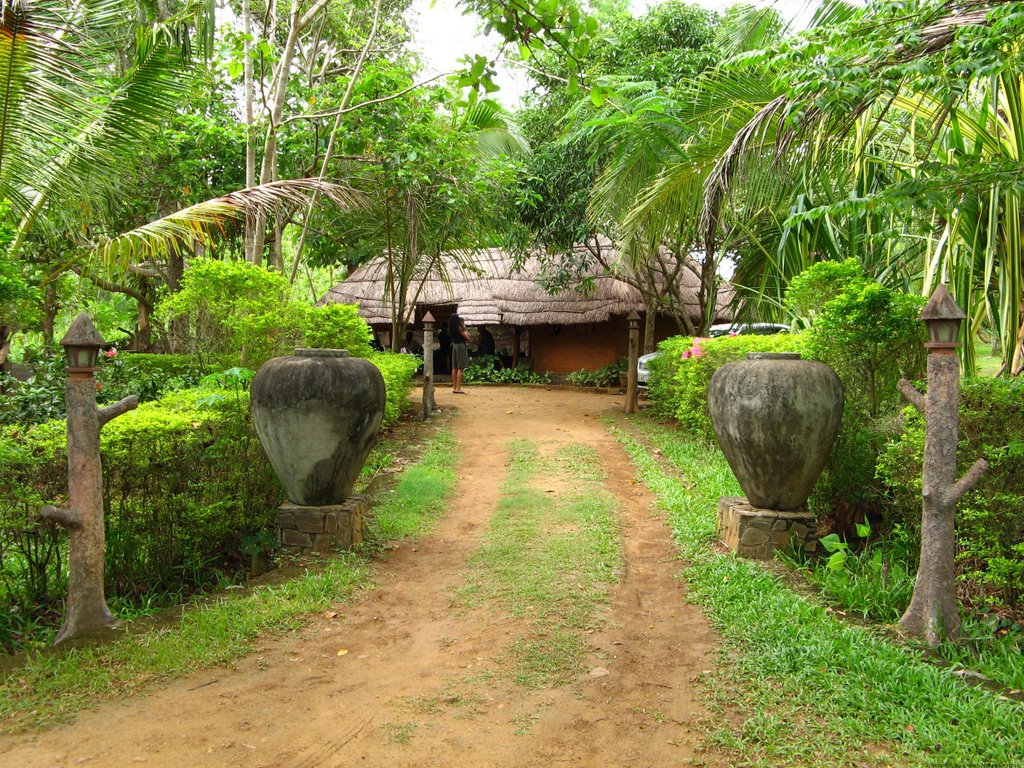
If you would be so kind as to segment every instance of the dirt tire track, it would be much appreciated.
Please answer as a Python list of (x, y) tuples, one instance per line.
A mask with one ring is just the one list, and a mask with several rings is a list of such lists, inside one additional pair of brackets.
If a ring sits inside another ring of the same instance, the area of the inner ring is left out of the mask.
[[(462, 397), (439, 391), (439, 405), (459, 409), (452, 425), (460, 453), (458, 490), (433, 536), (401, 546), (373, 568), (376, 587), (339, 608), (337, 618), (315, 617), (302, 632), (261, 642), (261, 649), (230, 668), (202, 671), (139, 697), (105, 704), (79, 715), (73, 723), (38, 734), (0, 739), (0, 763), (11, 768), (54, 766), (244, 766), (248, 768), (301, 768), (345, 766), (442, 766), (446, 768), (544, 766), (684, 766), (692, 757), (715, 764), (711, 756), (695, 751), (701, 737), (695, 721), (704, 715), (693, 680), (712, 665), (716, 641), (699, 610), (687, 603), (668, 529), (652, 510), (653, 497), (634, 481), (628, 459), (599, 417), (617, 402), (608, 396), (545, 389), (481, 387)], [(609, 476), (605, 486), (620, 501), (625, 564), (600, 630), (593, 634), (589, 669), (608, 672), (557, 689), (525, 690), (499, 674), (500, 651), (517, 630), (516, 621), (494, 610), (461, 608), (451, 600), (498, 500), (509, 439), (586, 443), (596, 449)]]

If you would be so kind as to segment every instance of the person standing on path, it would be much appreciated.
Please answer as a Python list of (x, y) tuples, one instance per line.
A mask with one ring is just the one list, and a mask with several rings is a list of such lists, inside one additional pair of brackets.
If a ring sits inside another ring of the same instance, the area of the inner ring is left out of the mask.
[(452, 372), (453, 394), (464, 394), (462, 387), (463, 372), (469, 361), (468, 349), (469, 335), (464, 322), (458, 313), (457, 306), (448, 319), (448, 333), (451, 339), (452, 347)]

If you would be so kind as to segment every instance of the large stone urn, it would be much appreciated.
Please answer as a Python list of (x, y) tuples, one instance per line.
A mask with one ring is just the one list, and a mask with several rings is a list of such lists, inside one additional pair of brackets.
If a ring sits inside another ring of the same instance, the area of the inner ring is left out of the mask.
[(294, 505), (311, 506), (338, 505), (346, 500), (377, 436), (385, 405), (385, 384), (379, 370), (368, 360), (350, 357), (346, 350), (297, 349), (293, 355), (272, 359), (259, 368), (251, 385), (251, 409), (259, 436), (274, 469), (284, 486), (288, 498)]
[(751, 505), (764, 509), (784, 511), (798, 510), (804, 506), (824, 466), (840, 427), (843, 408), (842, 384), (831, 368), (819, 362), (800, 359), (797, 353), (750, 353), (746, 360), (727, 363), (713, 375), (708, 394), (709, 414), (721, 448)]

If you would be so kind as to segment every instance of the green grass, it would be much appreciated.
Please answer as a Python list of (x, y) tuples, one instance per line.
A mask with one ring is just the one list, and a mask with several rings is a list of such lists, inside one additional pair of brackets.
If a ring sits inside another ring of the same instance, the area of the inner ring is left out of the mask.
[[(367, 554), (349, 552), (325, 559), (298, 577), (278, 585), (257, 587), (250, 594), (225, 596), (208, 603), (183, 606), (181, 618), (165, 628), (135, 629), (113, 642), (101, 646), (71, 650), (55, 649), (29, 655), (25, 664), (8, 675), (0, 685), (0, 720), (5, 731), (50, 725), (97, 702), (135, 692), (156, 682), (225, 663), (251, 652), (254, 640), (262, 635), (286, 632), (303, 626), (305, 615), (325, 610), (333, 604), (348, 598), (355, 590), (370, 586)], [(421, 534), (433, 524), (454, 484), (455, 446), (450, 434), (444, 430), (434, 437), (419, 461), (406, 469), (394, 490), (373, 513), (378, 521), (373, 540)]]
[(979, 340), (975, 342), (976, 368), (976, 375), (981, 376), (994, 376), (1001, 366), (1002, 362), (998, 356), (992, 354), (992, 347), (991, 343)]
[(507, 478), (502, 488), (502, 496), (483, 543), (472, 558), (467, 584), (457, 597), (465, 605), (496, 604), (524, 622), (526, 630), (508, 644), (506, 662), (514, 679), (521, 685), (535, 688), (564, 684), (580, 675), (588, 647), (582, 633), (595, 624), (598, 609), (608, 602), (608, 585), (615, 580), (614, 573), (621, 560), (614, 498), (601, 485), (603, 477), (597, 457), (585, 445), (562, 448), (552, 461), (543, 457), (534, 442), (516, 441), (510, 444)]
[(394, 488), (386, 492), (374, 506), (371, 522), (371, 530), (374, 539), (391, 540), (421, 536), (430, 531), (445, 507), (445, 501), (455, 486), (456, 443), (449, 431), (441, 431), (435, 436), (418, 462), (405, 470)]
[[(690, 598), (701, 606), (723, 639), (722, 665), (706, 680), (712, 705), (719, 712), (740, 715), (739, 724), (724, 724), (709, 733), (709, 745), (726, 751), (737, 766), (779, 766), (802, 765), (991, 768), (1024, 764), (1024, 706), (962, 683), (950, 671), (925, 662), (915, 650), (894, 643), (867, 628), (847, 625), (814, 600), (798, 595), (758, 564), (718, 553), (710, 546), (715, 539), (715, 512), (718, 495), (736, 495), (739, 490), (722, 456), (707, 445), (689, 442), (678, 432), (638, 420), (633, 422), (640, 433), (617, 431), (642, 480), (658, 495), (660, 505), (666, 512), (680, 550), (690, 566), (686, 572)], [(657, 446), (676, 467), (668, 469), (650, 454), (649, 443)]]

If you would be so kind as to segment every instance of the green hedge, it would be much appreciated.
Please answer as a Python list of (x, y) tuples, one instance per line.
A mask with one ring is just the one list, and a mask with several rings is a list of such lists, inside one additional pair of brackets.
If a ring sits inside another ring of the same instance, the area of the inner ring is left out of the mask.
[(660, 353), (650, 365), (649, 395), (655, 404), (656, 413), (664, 418), (673, 418), (691, 430), (692, 435), (713, 441), (715, 437), (707, 413), (707, 394), (711, 379), (717, 369), (729, 362), (745, 359), (746, 354), (752, 352), (802, 352), (804, 347), (803, 336), (798, 334), (779, 334), (769, 336), (743, 335), (694, 340), (690, 337), (672, 337), (659, 344)]
[(387, 426), (398, 420), (409, 403), (409, 395), (412, 385), (412, 378), (421, 362), (419, 357), (400, 353), (383, 352), (371, 354), (368, 359), (380, 370), (384, 378), (386, 389), (386, 403), (382, 426)]
[[(989, 461), (990, 469), (975, 489), (966, 494), (959, 506), (957, 516), (957, 555), (962, 597), (974, 609), (1020, 612), (1024, 589), (1024, 410), (1024, 381), (1017, 379), (966, 378), (961, 383), (960, 424), (960, 443), (958, 449), (958, 471), (961, 475), (976, 459), (983, 457)], [(916, 410), (907, 407), (902, 435), (889, 443), (879, 458), (878, 474), (890, 494), (891, 503), (887, 509), (887, 517), (913, 531), (919, 531), (921, 514), (921, 478), (924, 444), (925, 422)]]
[[(263, 452), (248, 415), (248, 396), (243, 390), (189, 390), (143, 405), (108, 424), (101, 433), (105, 504), (107, 592), (113, 603), (138, 605), (162, 593), (184, 594), (214, 584), (243, 568), (243, 552), (268, 539), (283, 492)], [(61, 420), (28, 427), (10, 427), (0, 431), (0, 646), (16, 647), (28, 621), (58, 613), (65, 590), (64, 555), (66, 548), (63, 530), (38, 521), (37, 512), (43, 503), (66, 504), (66, 426)]]

